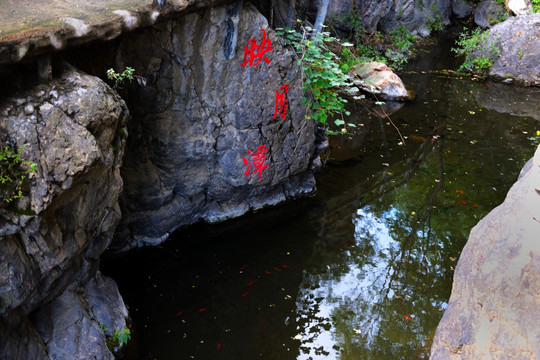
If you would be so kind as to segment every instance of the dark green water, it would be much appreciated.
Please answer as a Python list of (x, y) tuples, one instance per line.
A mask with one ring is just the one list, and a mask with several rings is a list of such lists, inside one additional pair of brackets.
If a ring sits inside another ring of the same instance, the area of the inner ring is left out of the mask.
[(407, 141), (405, 147), (387, 119), (372, 114), (363, 106), (357, 106), (352, 120), (358, 124), (357, 132), (333, 139), (327, 165), (317, 179), (318, 195), (217, 225), (196, 225), (178, 232), (162, 246), (133, 251), (104, 261), (102, 271), (116, 280), (133, 319), (133, 337), (128, 350), (128, 359), (356, 359), (427, 359), (432, 335), (445, 309), (451, 290), (453, 271), (471, 228), (502, 200), (535, 148), (529, 139), (540, 128), (539, 113), (540, 94), (537, 90), (517, 88), (508, 85), (443, 75), (438, 70), (455, 69), (457, 65), (445, 41), (412, 63), (400, 74), (406, 85), (416, 91), (416, 99), (390, 116)]

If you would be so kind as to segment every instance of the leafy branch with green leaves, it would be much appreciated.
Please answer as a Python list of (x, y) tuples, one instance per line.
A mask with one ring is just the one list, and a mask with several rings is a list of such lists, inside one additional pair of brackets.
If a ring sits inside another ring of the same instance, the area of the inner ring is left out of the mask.
[(113, 86), (116, 90), (116, 88), (121, 88), (121, 85), (127, 80), (131, 81), (136, 79), (140, 86), (145, 86), (147, 82), (146, 78), (133, 74), (135, 73), (135, 69), (131, 67), (126, 67), (121, 73), (117, 73), (113, 68), (109, 68), (106, 73), (108, 79), (114, 82)]
[(458, 48), (452, 48), (452, 51), (461, 56), (465, 56), (465, 60), (458, 70), (459, 71), (464, 71), (464, 70), (480, 72), (486, 72), (494, 63), (495, 59), (502, 54), (496, 44), (488, 41), (489, 29), (484, 31), (479, 28), (474, 29), (470, 32), (465, 28), (465, 32), (461, 33), (457, 42)]
[(23, 186), (30, 173), (36, 171), (36, 164), (30, 161), (22, 160), (21, 155), (24, 149), (23, 145), (16, 151), (8, 146), (6, 146), (2, 149), (0, 149), (0, 195), (3, 203), (10, 203), (15, 200), (22, 197), (23, 193)]
[[(127, 344), (131, 337), (131, 333), (130, 329), (126, 327), (127, 328), (119, 329), (115, 330), (111, 338), (107, 334), (107, 344), (108, 348), (112, 351), (116, 347), (120, 345)], [(99, 326), (104, 333), (109, 332), (109, 328), (106, 327), (103, 322), (99, 322)]]
[[(301, 102), (308, 108), (313, 110), (312, 118), (325, 125), (329, 134), (339, 133), (328, 130), (328, 124), (332, 119), (334, 124), (340, 127), (342, 134), (346, 132), (346, 126), (356, 127), (356, 125), (345, 121), (344, 117), (351, 114), (344, 109), (347, 102), (339, 93), (340, 90), (353, 94), (360, 90), (352, 84), (352, 78), (340, 68), (339, 57), (330, 48), (330, 44), (346, 48), (353, 45), (346, 42), (342, 43), (328, 32), (323, 31), (315, 33), (311, 27), (302, 25), (302, 21), (297, 20), (299, 30), (277, 28), (276, 32), (282, 37), (287, 45), (291, 45), (299, 56), (298, 63), (302, 70), (303, 90), (306, 95)], [(364, 96), (354, 96), (356, 100)]]

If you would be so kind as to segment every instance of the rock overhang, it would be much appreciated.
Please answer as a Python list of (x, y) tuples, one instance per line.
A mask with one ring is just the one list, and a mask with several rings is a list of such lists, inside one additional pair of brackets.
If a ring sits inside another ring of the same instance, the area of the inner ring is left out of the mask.
[(232, 0), (98, 0), (91, 1), (83, 0), (44, 0), (37, 6), (28, 1), (20, 1), (0, 2), (0, 14), (7, 14), (0, 23), (0, 66), (15, 63), (22, 62), (37, 56), (84, 44), (96, 40), (106, 41), (114, 39), (123, 33), (147, 26), (208, 7), (232, 2)]

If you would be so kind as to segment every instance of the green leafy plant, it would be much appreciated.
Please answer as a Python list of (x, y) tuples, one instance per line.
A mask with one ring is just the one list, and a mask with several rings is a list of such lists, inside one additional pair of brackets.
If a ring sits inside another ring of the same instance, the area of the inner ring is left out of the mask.
[(131, 338), (131, 333), (129, 329), (127, 328), (123, 328), (125, 329), (117, 330), (115, 331), (112, 338), (113, 341), (118, 343), (119, 344), (127, 344), (128, 342)]
[(444, 29), (444, 26), (442, 22), (441, 17), (439, 13), (439, 9), (436, 3), (433, 3), (430, 9), (431, 13), (426, 17), (426, 23), (430, 32), (433, 31), (440, 31)]
[[(112, 337), (107, 336), (107, 347), (111, 350), (118, 346), (123, 344), (127, 344), (131, 337), (131, 331), (126, 326), (126, 328), (114, 331)], [(104, 324), (100, 321), (99, 326), (104, 333), (109, 332), (109, 328), (107, 328)]]
[(112, 68), (108, 69), (106, 74), (108, 79), (114, 81), (114, 86), (115, 88), (120, 86), (126, 79), (129, 80), (133, 80), (134, 78), (134, 69), (130, 67), (126, 67), (124, 71), (122, 73), (118, 73)]
[(485, 72), (493, 65), (496, 57), (500, 56), (500, 51), (494, 43), (488, 43), (487, 37), (488, 39), (489, 29), (484, 31), (483, 31), (478, 28), (469, 33), (466, 29), (465, 33), (461, 33), (457, 42), (458, 48), (452, 48), (452, 51), (462, 56), (465, 56), (465, 60), (458, 70), (459, 71), (468, 70), (472, 71)]
[(534, 147), (535, 147), (539, 146), (540, 142), (540, 130), (537, 130), (535, 136), (528, 137), (528, 139)]
[(490, 25), (494, 25), (498, 23), (502, 22), (506, 20), (508, 16), (508, 12), (504, 10), (501, 10), (499, 9), (494, 17), (490, 15), (488, 20), (490, 24)]
[(534, 13), (536, 13), (540, 12), (540, 0), (532, 0), (532, 3), (531, 3), (533, 10)]
[(392, 30), (390, 34), (392, 37), (393, 45), (399, 49), (409, 51), (412, 46), (415, 39), (414, 35), (406, 28), (402, 24), (401, 26)]
[[(326, 125), (332, 120), (338, 126), (348, 125), (354, 128), (354, 124), (346, 123), (343, 116), (351, 114), (345, 110), (346, 99), (339, 95), (339, 89), (351, 93), (359, 91), (352, 83), (351, 77), (344, 71), (339, 58), (330, 48), (330, 43), (336, 48), (346, 48), (353, 46), (349, 43), (342, 43), (337, 39), (331, 36), (329, 32), (322, 32), (315, 34), (310, 27), (304, 27), (301, 21), (298, 21), (300, 31), (289, 29), (275, 29), (284, 38), (285, 42), (294, 48), (299, 57), (298, 65), (302, 65), (303, 90), (306, 95), (302, 100), (305, 106), (313, 110), (313, 118)], [(361, 99), (360, 95), (354, 98)]]
[(36, 171), (36, 164), (30, 161), (21, 160), (21, 155), (24, 149), (24, 145), (16, 151), (8, 146), (6, 146), (2, 149), (0, 149), (0, 196), (4, 203), (10, 203), (15, 200), (22, 197), (24, 183), (30, 173)]

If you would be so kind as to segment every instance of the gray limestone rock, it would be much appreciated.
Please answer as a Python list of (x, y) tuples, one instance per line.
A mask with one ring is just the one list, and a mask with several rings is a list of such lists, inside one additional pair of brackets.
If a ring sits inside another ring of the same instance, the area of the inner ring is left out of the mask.
[(77, 289), (71, 286), (60, 296), (33, 315), (32, 319), (40, 336), (43, 340), (49, 359), (78, 359), (82, 360), (91, 359), (115, 359), (108, 347), (105, 340), (106, 336), (112, 337), (114, 331), (126, 328), (127, 311), (114, 281), (98, 273), (88, 282), (84, 288)]
[(540, 147), (534, 157), (524, 168), (518, 180), (509, 191), (504, 202), (493, 210), (472, 229), (469, 239), (461, 254), (454, 276), (453, 288), (448, 307), (437, 329), (431, 352), (431, 360), (466, 359), (535, 359), (540, 357), (540, 313), (539, 309), (540, 273)]
[[(13, 329), (15, 321), (25, 325), (27, 315), (61, 295), (70, 284), (84, 284), (96, 273), (100, 256), (109, 244), (121, 213), (117, 202), (123, 186), (120, 171), (125, 141), (118, 131), (124, 129), (128, 114), (125, 104), (114, 91), (101, 80), (78, 71), (64, 64), (62, 75), (45, 85), (39, 85), (13, 97), (4, 99), (0, 107), (3, 117), (0, 126), (0, 145), (12, 144), (19, 148), (23, 146), (22, 159), (36, 163), (36, 172), (30, 175), (29, 188), (15, 206), (16, 210), (10, 210), (4, 206), (0, 208), (0, 313), (0, 333)], [(24, 354), (36, 354), (44, 348), (39, 336), (31, 336), (25, 340), (10, 338), (17, 335), (26, 336), (33, 326), (21, 325), (23, 329), (8, 337), (0, 336), (0, 358), (24, 358)], [(25, 344), (18, 349), (11, 346), (18, 343)], [(34, 112), (28, 111), (29, 104), (33, 104)]]
[[(316, 122), (305, 117), (305, 107), (299, 102), (303, 95), (299, 68), (293, 50), (283, 47), (280, 40), (253, 6), (245, 1), (237, 23), (237, 45), (233, 57), (229, 60), (222, 50), (226, 40), (230, 13), (227, 6), (211, 8), (121, 39), (121, 62), (140, 70), (149, 81), (146, 87), (133, 90), (129, 95), (132, 118), (129, 123), (130, 134), (122, 176), (125, 182), (122, 204), (123, 219), (118, 231), (119, 246), (154, 244), (162, 241), (179, 226), (203, 220), (213, 222), (239, 216), (250, 210), (273, 204), (314, 190), (314, 179), (310, 167), (315, 157)], [(263, 60), (257, 65), (243, 65), (245, 49), (251, 38), (260, 44), (264, 36), (270, 40), (272, 50), (265, 53), (269, 63)], [(276, 92), (283, 93), (282, 85), (288, 85), (286, 119), (276, 114)], [(258, 149), (264, 150), (266, 168), (257, 174), (252, 161)]]
[(489, 28), (502, 20), (506, 13), (503, 7), (494, 1), (490, 0), (479, 3), (474, 12), (474, 20), (477, 25), (483, 28)]
[(539, 59), (540, 49), (540, 13), (529, 15), (524, 15), (510, 18), (503, 22), (498, 24), (491, 28), (488, 39), (489, 43), (495, 43), (497, 47), (501, 50), (501, 55), (495, 59), (493, 66), (489, 69), (489, 75), (506, 82), (515, 82), (527, 85), (540, 86), (540, 63)]
[(467, 17), (471, 15), (474, 9), (472, 2), (471, 2), (467, 0), (452, 0), (452, 12), (457, 18), (462, 19)]

